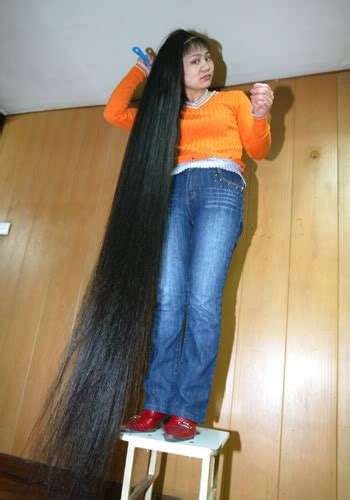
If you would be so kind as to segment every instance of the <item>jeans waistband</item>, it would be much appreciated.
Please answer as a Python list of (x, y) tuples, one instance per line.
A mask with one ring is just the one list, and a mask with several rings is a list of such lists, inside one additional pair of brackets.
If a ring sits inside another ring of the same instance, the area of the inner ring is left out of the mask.
[(205, 159), (188, 162), (182, 163), (176, 166), (172, 171), (171, 175), (176, 175), (190, 168), (219, 168), (233, 172), (239, 174), (246, 186), (246, 183), (241, 171), (239, 165), (231, 160), (220, 158), (207, 158)]

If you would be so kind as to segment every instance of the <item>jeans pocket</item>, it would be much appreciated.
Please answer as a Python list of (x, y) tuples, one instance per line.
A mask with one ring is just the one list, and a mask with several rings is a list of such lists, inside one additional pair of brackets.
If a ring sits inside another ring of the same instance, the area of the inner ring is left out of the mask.
[(217, 175), (219, 179), (222, 183), (240, 191), (240, 192), (244, 191), (245, 187), (245, 183), (243, 179), (238, 173), (219, 168), (216, 169)]

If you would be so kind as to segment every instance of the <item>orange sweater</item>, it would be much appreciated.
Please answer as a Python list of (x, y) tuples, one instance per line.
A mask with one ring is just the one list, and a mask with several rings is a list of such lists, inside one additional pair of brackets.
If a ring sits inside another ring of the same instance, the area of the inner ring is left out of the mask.
[[(179, 152), (176, 164), (210, 157), (230, 159), (239, 164), (242, 171), (246, 167), (241, 160), (243, 146), (249, 156), (259, 160), (265, 157), (270, 147), (271, 142), (270, 127), (266, 118), (255, 118), (251, 112), (251, 102), (243, 91), (224, 91), (212, 95), (210, 99), (198, 108), (192, 108), (186, 105), (180, 115), (180, 137)], [(134, 66), (114, 90), (104, 110), (104, 117), (109, 123), (124, 128), (131, 129), (136, 115), (137, 109), (128, 106), (136, 88), (145, 78), (144, 73), (138, 66)]]

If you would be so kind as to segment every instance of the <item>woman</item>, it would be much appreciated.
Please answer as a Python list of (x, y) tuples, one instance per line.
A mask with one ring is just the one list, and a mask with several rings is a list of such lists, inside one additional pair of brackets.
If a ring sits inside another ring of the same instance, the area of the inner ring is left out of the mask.
[[(213, 76), (213, 66), (207, 41), (183, 30), (177, 30), (168, 37), (158, 52), (147, 79), (138, 111), (128, 107), (131, 95), (149, 70), (138, 63), (115, 90), (104, 112), (105, 119), (116, 125), (131, 129), (100, 253), (59, 369), (31, 436), (35, 438), (31, 453), (32, 457), (51, 466), (48, 481), (48, 498), (63, 482), (66, 498), (99, 499), (124, 418), (137, 409), (143, 381), (146, 397), (143, 412), (127, 423), (127, 429), (146, 431), (156, 429), (166, 417), (165, 433), (168, 440), (189, 439), (196, 431), (196, 424), (204, 421), (219, 340), (221, 297), (230, 258), (242, 229), (244, 183), (241, 145), (255, 158), (263, 158), (271, 145), (269, 127), (265, 116), (272, 102), (272, 93), (268, 86), (257, 83), (252, 90), (252, 105), (242, 92), (207, 92)], [(187, 333), (181, 350), (181, 332), (186, 310)], [(152, 348), (149, 367), (146, 375), (152, 334)]]
[[(164, 238), (155, 314), (152, 330), (152, 352), (144, 384), (145, 399), (142, 411), (128, 420), (124, 428), (129, 431), (147, 432), (155, 430), (164, 422), (164, 436), (166, 440), (175, 441), (194, 438), (197, 423), (204, 423), (219, 345), (222, 294), (232, 254), (242, 231), (243, 209), (245, 181), (243, 177), (244, 165), (241, 160), (243, 146), (251, 158), (263, 159), (270, 148), (270, 128), (266, 117), (273, 100), (273, 93), (267, 84), (255, 84), (251, 91), (251, 103), (242, 91), (217, 92), (208, 90), (212, 82), (214, 67), (209, 45), (204, 38), (179, 30), (171, 35), (182, 47), (183, 77), (183, 99), (179, 118), (180, 138), (172, 171), (171, 194)], [(131, 129), (137, 113), (136, 109), (128, 107), (135, 89), (148, 75), (151, 69), (140, 59), (114, 91), (104, 111), (104, 117), (111, 124)], [(186, 321), (186, 334), (182, 335), (185, 317)]]

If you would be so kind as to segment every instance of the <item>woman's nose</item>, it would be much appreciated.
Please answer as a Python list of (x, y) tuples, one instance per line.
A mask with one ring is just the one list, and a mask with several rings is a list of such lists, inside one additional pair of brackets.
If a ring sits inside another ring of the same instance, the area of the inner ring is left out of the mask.
[(210, 69), (210, 65), (209, 65), (208, 61), (205, 60), (202, 65), (201, 67), (202, 71), (208, 71)]

